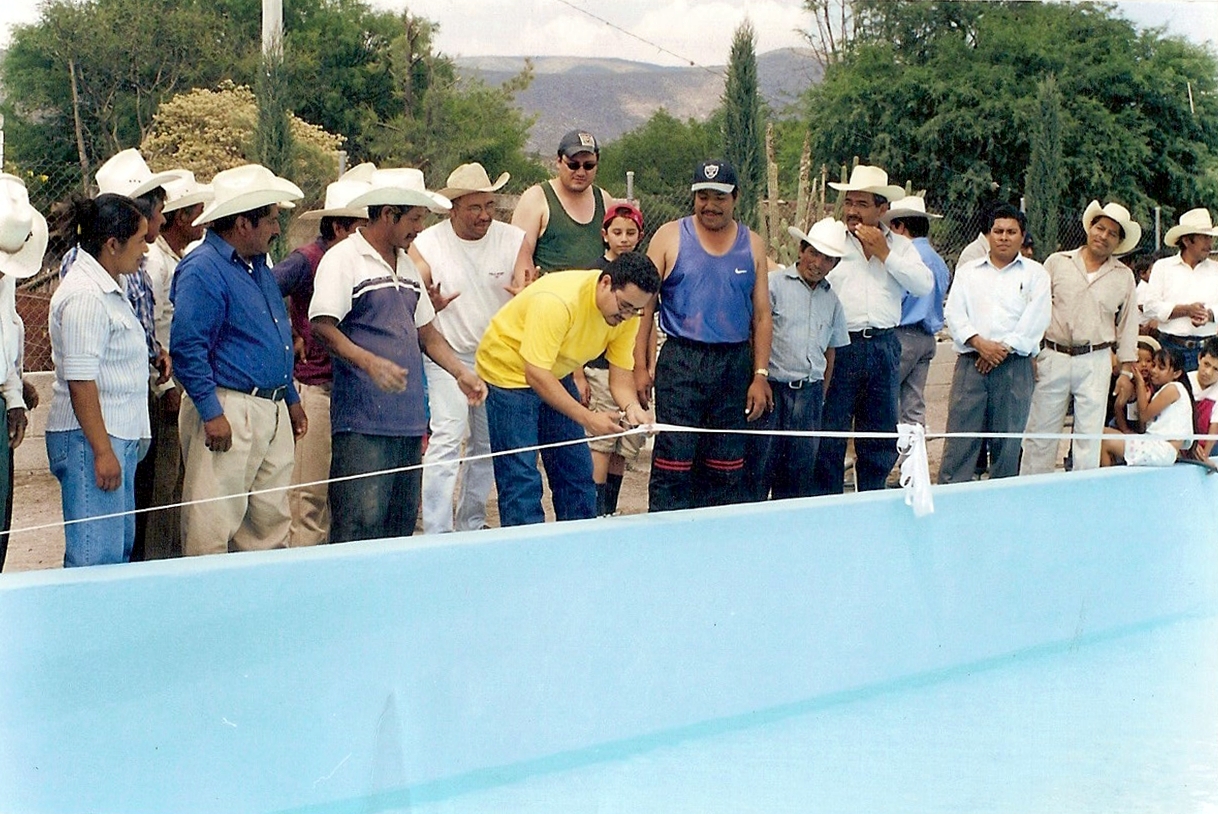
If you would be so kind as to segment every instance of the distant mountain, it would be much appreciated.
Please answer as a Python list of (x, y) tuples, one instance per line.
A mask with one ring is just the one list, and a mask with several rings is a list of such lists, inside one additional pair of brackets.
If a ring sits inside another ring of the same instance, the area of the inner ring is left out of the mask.
[[(606, 143), (639, 126), (662, 107), (679, 120), (707, 118), (719, 103), (724, 87), (726, 67), (668, 67), (617, 59), (586, 59), (574, 57), (534, 57), (534, 79), (529, 88), (517, 96), (516, 102), (526, 113), (537, 116), (526, 148), (543, 156), (552, 153), (563, 133), (576, 128), (587, 129)], [(823, 71), (810, 50), (789, 48), (758, 55), (758, 81), (762, 98), (778, 112), (790, 106), (807, 87), (820, 81)], [(518, 73), (524, 68), (525, 57), (459, 57), (455, 59), (459, 72), (497, 86)]]

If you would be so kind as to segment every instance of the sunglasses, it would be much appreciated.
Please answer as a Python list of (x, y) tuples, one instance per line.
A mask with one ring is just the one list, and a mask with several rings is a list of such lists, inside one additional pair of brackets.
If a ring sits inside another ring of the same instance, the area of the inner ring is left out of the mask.
[(574, 171), (578, 171), (581, 167), (586, 171), (590, 172), (596, 169), (599, 163), (595, 161), (588, 161), (580, 162), (572, 160), (566, 160), (565, 163), (569, 170)]

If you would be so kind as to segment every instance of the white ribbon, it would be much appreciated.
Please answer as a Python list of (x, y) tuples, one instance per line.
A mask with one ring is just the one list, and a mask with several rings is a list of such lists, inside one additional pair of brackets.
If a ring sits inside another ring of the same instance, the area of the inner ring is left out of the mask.
[(904, 492), (905, 505), (912, 507), (916, 517), (921, 517), (934, 512), (926, 444), (925, 428), (918, 424), (898, 424), (897, 429), (898, 433), (897, 446), (899, 452), (906, 456), (900, 466), (900, 485)]

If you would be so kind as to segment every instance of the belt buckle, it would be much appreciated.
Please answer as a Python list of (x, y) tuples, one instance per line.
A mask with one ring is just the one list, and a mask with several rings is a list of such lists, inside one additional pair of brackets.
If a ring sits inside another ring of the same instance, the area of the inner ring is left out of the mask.
[(805, 384), (804, 380), (800, 380), (796, 381), (792, 381), (787, 383), (788, 388), (794, 390), (801, 390)]
[(863, 328), (860, 332), (863, 339), (868, 340), (873, 338), (872, 328), (870, 326)]

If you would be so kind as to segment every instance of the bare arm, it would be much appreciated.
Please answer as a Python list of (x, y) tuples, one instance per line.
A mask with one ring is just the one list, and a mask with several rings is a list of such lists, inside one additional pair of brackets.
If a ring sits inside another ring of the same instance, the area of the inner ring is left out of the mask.
[(94, 460), (95, 480), (98, 487), (104, 491), (112, 491), (119, 488), (122, 483), (121, 465), (114, 453), (104, 422), (96, 381), (68, 381), (69, 394), (74, 413), (93, 452)]
[(532, 364), (526, 361), (524, 370), (526, 382), (549, 406), (577, 423), (593, 435), (604, 435), (622, 431), (615, 415), (591, 411), (573, 398), (560, 381), (550, 370)]
[(536, 185), (526, 190), (521, 196), (513, 213), (511, 224), (525, 231), (524, 248), (531, 262), (538, 240), (547, 226), (549, 212), (546, 203), (545, 195), (541, 185)]
[[(634, 355), (634, 376), (637, 400), (645, 408), (650, 407), (654, 382), (654, 356), (656, 344), (655, 312), (658, 304), (658, 297), (652, 297), (641, 314)], [(650, 242), (647, 254), (657, 268), (661, 281), (667, 277), (675, 263), (679, 242), (678, 223), (674, 221), (661, 225)]]
[[(759, 235), (750, 232), (750, 236), (755, 262), (755, 278), (752, 298), (753, 302), (752, 336), (754, 371), (768, 367), (772, 341), (772, 320), (768, 281), (768, 266), (762, 241)], [(748, 389), (745, 408), (748, 420), (755, 421), (774, 405), (768, 377), (754, 373)]]
[(350, 340), (338, 327), (337, 319), (327, 316), (319, 316), (309, 320), (315, 335), (321, 339), (332, 353), (366, 372), (380, 389), (386, 392), (403, 392), (406, 387), (407, 371), (393, 362), (370, 352)]
[(825, 372), (823, 380), (823, 390), (827, 396), (833, 372), (835, 362), (836, 348), (832, 347), (828, 347), (825, 351), (825, 357), (826, 363)]
[(455, 379), (471, 405), (477, 405), (485, 401), (487, 395), (486, 384), (459, 359), (444, 336), (435, 327), (433, 323), (428, 323), (418, 328), (418, 335), (421, 348), (428, 356)]

